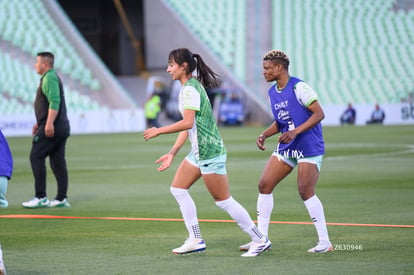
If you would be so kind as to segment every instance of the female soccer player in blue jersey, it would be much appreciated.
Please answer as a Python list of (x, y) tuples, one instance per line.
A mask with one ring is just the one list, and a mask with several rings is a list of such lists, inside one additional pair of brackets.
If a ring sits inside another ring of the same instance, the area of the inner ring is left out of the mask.
[[(271, 214), (273, 209), (274, 202), (272, 193), (275, 187), (298, 165), (297, 183), (299, 193), (314, 223), (319, 239), (318, 245), (312, 248), (307, 252), (321, 253), (333, 250), (328, 234), (323, 207), (322, 203), (315, 194), (315, 188), (319, 175), (323, 156), (325, 152), (322, 132), (321, 121), (324, 117), (324, 113), (318, 101), (317, 95), (311, 87), (300, 79), (289, 75), (288, 69), (289, 65), (289, 58), (283, 51), (273, 50), (265, 55), (263, 59), (264, 77), (267, 82), (277, 82), (269, 89), (268, 94), (274, 121), (269, 127), (260, 134), (256, 141), (257, 145), (261, 150), (265, 150), (264, 144), (266, 139), (279, 133), (278, 142), (276, 149), (267, 162), (262, 173), (258, 186), (259, 192), (257, 204), (258, 222), (258, 229), (267, 236)], [(246, 250), (250, 247), (250, 243), (240, 246), (240, 250)]]
[[(206, 65), (200, 55), (194, 54), (189, 50), (184, 48), (172, 50), (169, 55), (167, 71), (173, 80), (178, 80), (182, 86), (179, 96), (179, 109), (182, 115), (182, 120), (170, 125), (159, 128), (153, 127), (144, 131), (143, 136), (146, 141), (161, 134), (165, 134), (179, 132), (176, 142), (168, 153), (160, 157), (155, 163), (162, 163), (158, 170), (162, 171), (168, 168), (176, 155), (187, 139), (191, 141), (191, 151), (178, 167), (170, 189), (179, 205), (189, 236), (182, 246), (171, 250), (176, 254), (183, 254), (204, 251), (206, 246), (200, 231), (195, 204), (189, 193), (189, 189), (198, 179), (202, 178), (208, 190), (214, 199), (217, 206), (226, 211), (251, 238), (251, 245), (246, 253), (242, 254), (243, 257), (253, 257), (270, 248), (271, 244), (267, 237), (263, 236), (255, 226), (248, 213), (230, 194), (227, 174), (225, 165), (226, 161), (226, 150), (212, 113), (212, 109), (206, 93), (205, 88), (212, 88), (218, 86), (217, 74)], [(194, 78), (192, 73), (196, 70), (198, 78)]]

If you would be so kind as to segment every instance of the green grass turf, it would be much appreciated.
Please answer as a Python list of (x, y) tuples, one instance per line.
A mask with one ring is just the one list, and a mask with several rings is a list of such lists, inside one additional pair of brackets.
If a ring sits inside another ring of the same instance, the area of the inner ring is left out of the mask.
[[(237, 247), (250, 239), (233, 223), (201, 222), (201, 230), (208, 246), (207, 252), (194, 255), (178, 256), (171, 253), (171, 249), (182, 244), (187, 235), (183, 221), (96, 220), (92, 219), (26, 219), (0, 218), (0, 241), (9, 275), (20, 274), (315, 274), (413, 274), (414, 228), (399, 228), (328, 225), (331, 240), (337, 250), (332, 253), (316, 255), (305, 252), (317, 242), (313, 224), (271, 224), (270, 231), (273, 248), (259, 257), (248, 259), (241, 258)], [(161, 173), (156, 170), (155, 160), (170, 149), (176, 135), (162, 136), (148, 142), (144, 141), (140, 133), (130, 134), (78, 135), (70, 137), (67, 148), (67, 159), (70, 172), (69, 200), (73, 207), (66, 209), (24, 209), (20, 204), (33, 196), (33, 180), (28, 158), (31, 140), (27, 137), (9, 138), (15, 160), (15, 172), (8, 191), (9, 208), (0, 210), (0, 215), (18, 215), (27, 214), (94, 217), (181, 218), (176, 202), (169, 193), (169, 185), (178, 164), (189, 149), (188, 145), (180, 152), (171, 168)], [(324, 131), (327, 151), (317, 189), (317, 193), (324, 205), (328, 223), (339, 223), (414, 225), (414, 126), (370, 126), (366, 127), (325, 127)], [(257, 194), (257, 182), (263, 167), (273, 148), (275, 139), (267, 140), (267, 151), (262, 152), (256, 148), (255, 137), (264, 129), (260, 127), (221, 128), (228, 153), (227, 165), (232, 194), (249, 212), (254, 220)], [(274, 191), (275, 205), (272, 221), (309, 222), (309, 216), (297, 193), (296, 182), (296, 170)], [(200, 219), (229, 219), (226, 213), (216, 207), (201, 181), (193, 187), (191, 192), (197, 205)], [(48, 195), (53, 198), (56, 191), (56, 183), (49, 169), (48, 178)]]

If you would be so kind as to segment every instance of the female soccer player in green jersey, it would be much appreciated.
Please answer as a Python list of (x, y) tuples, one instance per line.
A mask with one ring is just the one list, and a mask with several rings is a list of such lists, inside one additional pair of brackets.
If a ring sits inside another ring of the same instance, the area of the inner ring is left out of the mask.
[[(200, 55), (196, 54), (185, 48), (181, 48), (170, 51), (167, 71), (173, 80), (178, 80), (182, 86), (179, 95), (179, 109), (182, 115), (182, 119), (170, 125), (159, 128), (153, 127), (144, 131), (143, 136), (146, 141), (159, 135), (179, 132), (177, 139), (169, 152), (159, 158), (155, 163), (162, 163), (158, 170), (162, 171), (168, 168), (176, 155), (187, 139), (191, 141), (191, 151), (181, 163), (177, 170), (170, 189), (172, 194), (178, 203), (189, 235), (183, 245), (171, 251), (176, 254), (182, 254), (205, 251), (206, 246), (200, 231), (195, 204), (189, 193), (189, 189), (198, 179), (202, 178), (208, 190), (214, 199), (217, 206), (225, 210), (252, 239), (252, 244), (247, 252), (241, 255), (245, 257), (254, 257), (265, 251), (271, 247), (271, 242), (257, 229), (246, 210), (230, 194), (227, 174), (225, 165), (226, 161), (226, 150), (212, 113), (212, 109), (206, 93), (205, 88), (213, 88), (218, 86), (217, 74), (205, 64)], [(198, 78), (194, 78), (192, 73), (196, 70)]]

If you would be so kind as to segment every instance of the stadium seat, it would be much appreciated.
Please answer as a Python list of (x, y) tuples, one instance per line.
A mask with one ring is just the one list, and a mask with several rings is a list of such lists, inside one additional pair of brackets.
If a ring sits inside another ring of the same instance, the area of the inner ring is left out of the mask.
[[(58, 58), (56, 60), (55, 67), (65, 73), (70, 74), (75, 80), (82, 81), (82, 76), (86, 75), (90, 78), (92, 75), (92, 80), (84, 81), (83, 84), (91, 88), (93, 76), (90, 70), (76, 52), (61, 31), (53, 21), (52, 17), (48, 13), (41, 0), (32, 0), (10, 1), (0, 0), (0, 9), (3, 10), (9, 15), (0, 17), (0, 29), (5, 31), (0, 31), (0, 36), (5, 40), (29, 54), (35, 57), (37, 52), (47, 50), (54, 52), (57, 56), (61, 56), (72, 60), (69, 64)], [(43, 16), (38, 16), (40, 14)]]
[[(40, 80), (33, 68), (34, 59), (39, 51), (49, 50), (55, 53), (55, 69), (71, 82), (78, 81), (84, 91), (90, 90), (97, 91), (101, 86), (99, 81), (93, 76), (92, 72), (80, 57), (62, 32), (55, 23), (40, 0), (30, 0), (12, 1), (0, 0), (0, 10), (9, 16), (0, 16), (0, 38), (7, 42), (21, 52), (20, 56), (28, 55), (33, 58), (26, 64), (24, 60), (14, 57), (9, 53), (0, 51), (0, 68), (3, 73), (0, 74), (0, 94), (4, 94), (0, 103), (0, 114), (33, 114), (33, 102), (35, 94), (36, 84)], [(65, 86), (66, 100), (69, 106), (78, 111), (106, 109), (78, 91), (74, 91)]]
[(164, 2), (179, 15), (190, 30), (197, 35), (202, 42), (211, 49), (226, 66), (233, 70), (236, 76), (242, 81), (245, 79), (245, 61), (246, 57), (245, 44), (246, 38), (245, 34), (246, 16), (246, 1), (229, 0), (225, 1), (217, 0), (191, 0), (187, 1), (173, 0), (165, 0)]
[[(298, 75), (313, 84), (314, 89), (320, 93), (321, 101), (326, 104), (367, 103), (399, 102), (401, 94), (407, 94), (414, 86), (414, 82), (411, 75), (414, 70), (414, 10), (393, 12), (391, 8), (394, 1), (390, 0), (379, 1), (375, 0), (360, 1), (356, 5), (354, 1), (323, 0), (307, 1), (300, 0), (284, 1), (274, 0), (273, 5), (273, 47), (284, 50), (294, 60), (291, 72)], [(293, 12), (302, 16), (286, 16)], [(393, 83), (392, 87), (387, 83)]]
[[(36, 85), (39, 81), (39, 77), (33, 69), (33, 66), (25, 64), (5, 53), (0, 52), (0, 69), (8, 74), (4, 73), (0, 74), (0, 93), (4, 93), (7, 97), (2, 97), (0, 108), (0, 114), (29, 114), (33, 113), (33, 107), (32, 105), (35, 97)], [(71, 90), (69, 87), (65, 87), (66, 101), (71, 111), (80, 111), (106, 109), (95, 102), (89, 97), (78, 91)], [(94, 83), (94, 88), (99, 87), (99, 83)]]

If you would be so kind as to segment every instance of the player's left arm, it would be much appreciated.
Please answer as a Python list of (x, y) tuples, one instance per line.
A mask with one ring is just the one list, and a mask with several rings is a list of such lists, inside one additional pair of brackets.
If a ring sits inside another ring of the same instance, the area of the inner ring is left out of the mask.
[(195, 120), (196, 112), (200, 110), (200, 95), (195, 88), (190, 86), (184, 87), (183, 96), (183, 110), (182, 119), (177, 122), (170, 125), (158, 128), (153, 127), (144, 131), (143, 135), (145, 140), (148, 140), (157, 136), (161, 134), (166, 134), (178, 132), (185, 130), (191, 129), (193, 127)]
[(60, 94), (59, 83), (56, 75), (49, 74), (43, 79), (42, 89), (49, 103), (48, 115), (45, 127), (45, 133), (46, 137), (53, 137), (55, 133), (54, 128), (54, 122), (59, 112), (60, 102), (61, 101)]
[(315, 100), (306, 108), (312, 113), (310, 117), (305, 122), (294, 129), (295, 134), (298, 135), (314, 127), (315, 126), (324, 119), (325, 115), (323, 110), (321, 106), (317, 100)]
[(311, 112), (310, 116), (305, 122), (300, 125), (298, 125), (292, 130), (286, 132), (279, 136), (279, 142), (284, 143), (288, 143), (292, 141), (298, 135), (308, 130), (317, 125), (320, 121), (324, 119), (325, 116), (322, 108), (319, 103), (317, 95), (313, 89), (307, 84), (303, 82), (299, 82), (295, 88), (295, 91), (298, 102), (305, 108)]
[(180, 132), (184, 130), (187, 130), (192, 128), (195, 120), (195, 117), (196, 111), (191, 109), (184, 109), (183, 114), (183, 118), (175, 123), (162, 127), (158, 128), (158, 134), (166, 134)]
[(322, 108), (317, 100), (316, 100), (310, 104), (307, 108), (312, 113), (311, 115), (305, 122), (294, 129), (290, 131), (288, 131), (279, 136), (279, 142), (284, 143), (290, 143), (294, 138), (295, 140), (296, 136), (312, 128), (316, 125), (322, 120), (323, 120), (325, 116)]
[(296, 136), (316, 126), (319, 122), (323, 120), (325, 116), (322, 108), (318, 101), (318, 97), (316, 93), (307, 83), (303, 82), (299, 82), (295, 88), (296, 97), (301, 105), (305, 108), (311, 112), (311, 116), (302, 124), (297, 126), (293, 131)]
[(143, 134), (144, 139), (147, 141), (150, 139), (162, 134), (166, 134), (179, 132), (190, 129), (192, 128), (195, 120), (195, 117), (196, 111), (191, 109), (185, 109), (183, 112), (183, 116), (182, 120), (180, 120), (172, 124), (162, 127), (159, 128), (153, 127), (145, 130)]

